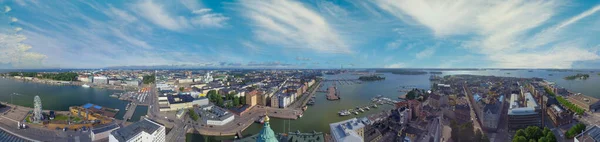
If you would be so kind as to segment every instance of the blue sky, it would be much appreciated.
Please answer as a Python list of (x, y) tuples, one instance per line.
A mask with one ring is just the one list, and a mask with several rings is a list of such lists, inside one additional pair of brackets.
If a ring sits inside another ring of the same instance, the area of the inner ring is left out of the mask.
[(358, 68), (600, 68), (600, 1), (536, 0), (488, 1), (472, 0), (327, 0), (294, 1), (278, 0), (201, 1), (190, 0), (170, 1), (135, 0), (123, 1), (97, 1), (77, 0), (60, 2), (36, 0), (0, 0), (0, 8), (2, 12), (0, 28), (0, 68), (96, 68), (116, 66), (147, 65), (185, 65), (191, 67), (294, 68), (338, 68), (342, 66)]

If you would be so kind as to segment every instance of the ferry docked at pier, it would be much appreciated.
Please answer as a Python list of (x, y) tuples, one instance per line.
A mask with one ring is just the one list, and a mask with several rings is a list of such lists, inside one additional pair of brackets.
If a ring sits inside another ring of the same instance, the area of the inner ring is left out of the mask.
[(82, 87), (86, 88), (90, 88), (90, 86), (86, 84), (83, 84)]

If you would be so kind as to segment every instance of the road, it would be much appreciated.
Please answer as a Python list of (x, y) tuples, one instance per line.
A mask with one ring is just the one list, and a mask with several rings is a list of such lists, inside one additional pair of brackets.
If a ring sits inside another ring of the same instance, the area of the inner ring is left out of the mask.
[(467, 88), (463, 86), (464, 92), (467, 94), (468, 98), (469, 101), (467, 101), (470, 107), (470, 110), (471, 118), (473, 121), (473, 125), (474, 131), (480, 131), (483, 135), (483, 132), (481, 127), (480, 122), (475, 113), (474, 109), (475, 105), (474, 107), (472, 100), (473, 102), (473, 97), (471, 93)]

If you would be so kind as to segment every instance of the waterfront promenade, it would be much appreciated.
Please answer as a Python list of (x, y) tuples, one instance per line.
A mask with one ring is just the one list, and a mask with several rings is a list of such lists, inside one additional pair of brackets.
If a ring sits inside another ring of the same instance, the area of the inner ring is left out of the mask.
[[(27, 124), (28, 128), (24, 129), (18, 129), (18, 122), (22, 122), (25, 118), (29, 111), (34, 110), (31, 108), (21, 106), (17, 106), (5, 103), (1, 103), (8, 106), (0, 109), (1, 116), (0, 117), (0, 129), (6, 132), (19, 137), (25, 139), (29, 141), (84, 141), (90, 141), (89, 132), (73, 131), (52, 130), (47, 128), (42, 125), (31, 124)], [(59, 113), (65, 113), (63, 112), (56, 112)]]
[(308, 94), (302, 96), (301, 99), (290, 105), (290, 107), (282, 109), (283, 108), (275, 108), (260, 106), (255, 106), (250, 108), (249, 112), (240, 117), (236, 115), (233, 121), (222, 126), (194, 125), (195, 130), (200, 134), (204, 135), (217, 136), (231, 136), (243, 131), (251, 125), (257, 120), (266, 114), (270, 117), (275, 118), (286, 119), (290, 119), (294, 120), (299, 118), (303, 114), (302, 107), (305, 106), (308, 101), (316, 92), (320, 87), (321, 81), (320, 81), (314, 85)]

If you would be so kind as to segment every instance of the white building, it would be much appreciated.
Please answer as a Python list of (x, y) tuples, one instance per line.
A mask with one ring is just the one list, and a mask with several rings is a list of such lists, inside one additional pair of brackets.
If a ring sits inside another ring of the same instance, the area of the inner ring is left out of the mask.
[(214, 125), (221, 126), (226, 124), (234, 120), (236, 116), (226, 110), (217, 106), (211, 105), (201, 108), (201, 117), (206, 124), (209, 125)]
[(103, 85), (108, 84), (108, 78), (104, 76), (96, 76), (94, 77), (93, 78), (93, 83), (95, 84), (99, 84)]
[(92, 82), (92, 78), (91, 80), (88, 76), (81, 75), (83, 76), (78, 76), (78, 80), (82, 82)]
[(190, 78), (186, 79), (178, 79), (178, 83), (182, 84), (183, 83), (193, 83), (194, 81), (194, 79)]
[(360, 121), (356, 118), (352, 118), (352, 119), (345, 120), (340, 122), (332, 123), (330, 125), (331, 135), (334, 141), (335, 142), (363, 142), (364, 140), (364, 129), (365, 125)]
[(176, 111), (178, 110), (191, 108), (194, 106), (202, 106), (207, 105), (209, 104), (209, 100), (207, 98), (203, 97), (198, 98), (194, 98), (190, 95), (171, 95), (163, 96), (165, 95), (160, 95), (158, 99), (159, 101), (160, 108), (158, 109), (161, 111)]
[(92, 141), (102, 140), (103, 139), (107, 139), (112, 131), (116, 130), (120, 128), (118, 124), (113, 123), (111, 124), (106, 126), (100, 127), (95, 128), (91, 130), (90, 137)]
[(146, 118), (145, 119), (122, 128), (116, 130), (110, 133), (109, 142), (165, 142), (165, 128), (163, 125)]

